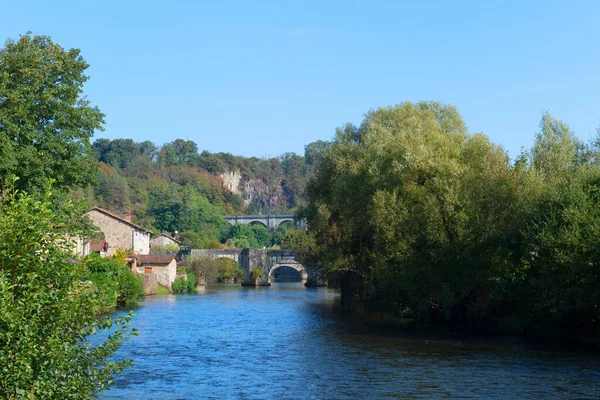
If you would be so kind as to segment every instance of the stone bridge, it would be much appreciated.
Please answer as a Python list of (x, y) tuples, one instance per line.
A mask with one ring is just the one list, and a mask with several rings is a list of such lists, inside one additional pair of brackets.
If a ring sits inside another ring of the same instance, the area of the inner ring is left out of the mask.
[[(293, 252), (282, 250), (256, 249), (251, 248), (237, 249), (191, 249), (191, 256), (207, 256), (213, 259), (224, 258), (228, 258), (237, 262), (241, 267), (244, 275), (242, 285), (245, 286), (270, 286), (272, 281), (273, 275), (276, 270), (282, 267), (289, 267), (294, 269), (299, 272), (302, 280), (308, 287), (326, 286), (325, 282), (320, 276), (316, 268), (308, 267), (301, 264), (297, 259)], [(250, 272), (254, 267), (259, 267), (265, 272), (256, 280), (252, 279)]]
[[(290, 222), (294, 223), (294, 215), (244, 215), (242, 216), (224, 216), (223, 218), (233, 225), (238, 224), (245, 224), (260, 223), (267, 227), (269, 231), (274, 231), (281, 224), (285, 222)], [(305, 225), (303, 221), (298, 221), (297, 226), (303, 230)]]

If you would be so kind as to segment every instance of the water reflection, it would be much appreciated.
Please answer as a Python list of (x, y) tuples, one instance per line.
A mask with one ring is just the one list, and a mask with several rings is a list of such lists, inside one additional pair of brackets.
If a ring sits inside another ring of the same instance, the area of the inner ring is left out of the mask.
[(116, 387), (102, 395), (106, 399), (187, 399), (192, 398), (293, 399), (448, 398), (600, 398), (600, 364), (596, 355), (534, 348), (515, 338), (465, 339), (449, 336), (444, 332), (417, 329), (391, 330), (369, 325), (362, 321), (339, 313), (336, 306), (337, 296), (326, 289), (310, 290), (298, 284), (275, 284), (270, 287), (248, 288), (232, 285), (209, 287), (200, 295), (150, 297), (137, 312), (135, 324), (141, 334), (125, 345), (119, 355), (134, 358), (136, 365), (118, 378)]

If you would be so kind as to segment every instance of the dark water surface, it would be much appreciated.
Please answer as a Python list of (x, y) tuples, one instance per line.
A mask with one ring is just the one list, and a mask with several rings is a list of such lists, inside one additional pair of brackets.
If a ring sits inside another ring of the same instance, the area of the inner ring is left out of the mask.
[(515, 338), (459, 339), (446, 335), (426, 334), (403, 330), (385, 331), (337, 313), (335, 294), (325, 289), (306, 289), (301, 285), (276, 284), (268, 288), (243, 288), (239, 286), (216, 286), (199, 295), (151, 296), (136, 311), (135, 325), (140, 334), (118, 352), (120, 358), (134, 358), (135, 366), (117, 378), (115, 387), (103, 393), (101, 399), (283, 399), (482, 398), (546, 399), (553, 398), (600, 398), (600, 358), (597, 353), (571, 352), (549, 348), (532, 347)]

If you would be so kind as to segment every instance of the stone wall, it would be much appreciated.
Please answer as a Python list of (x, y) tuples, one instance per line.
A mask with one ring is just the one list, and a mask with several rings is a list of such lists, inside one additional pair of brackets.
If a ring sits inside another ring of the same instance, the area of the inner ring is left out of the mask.
[(167, 265), (152, 265), (152, 273), (157, 276), (158, 283), (170, 289), (172, 284), (176, 278), (176, 273), (177, 275), (176, 268), (177, 268), (175, 258)]
[(171, 239), (163, 235), (158, 236), (154, 237), (150, 240), (150, 247), (153, 248), (163, 248), (169, 245), (174, 245), (178, 246), (178, 243), (177, 243)]
[(150, 295), (157, 294), (158, 292), (158, 281), (156, 276), (152, 274), (143, 274), (144, 282), (144, 292), (146, 295)]
[(128, 250), (133, 248), (136, 253), (141, 254), (149, 254), (149, 233), (138, 230), (125, 223), (96, 210), (93, 210), (87, 213), (94, 225), (98, 227), (104, 234), (109, 246), (105, 256), (113, 256), (116, 249), (123, 249)]

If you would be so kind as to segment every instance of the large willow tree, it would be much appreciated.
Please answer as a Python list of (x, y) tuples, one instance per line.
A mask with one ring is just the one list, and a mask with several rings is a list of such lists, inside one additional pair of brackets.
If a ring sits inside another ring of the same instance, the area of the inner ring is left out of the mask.
[[(534, 267), (540, 267), (541, 247), (533, 248), (532, 240), (549, 244), (545, 239), (536, 239), (541, 233), (539, 226), (558, 234), (562, 230), (557, 226), (549, 228), (548, 224), (555, 220), (539, 202), (548, 192), (571, 193), (564, 185), (585, 165), (588, 180), (594, 173), (592, 152), (572, 137), (564, 123), (545, 114), (532, 156), (524, 153), (513, 166), (502, 148), (492, 143), (482, 134), (470, 134), (455, 108), (435, 102), (402, 104), (370, 111), (358, 127), (348, 125), (338, 130), (334, 140), (327, 146), (307, 190), (309, 204), (301, 213), (308, 218), (310, 230), (307, 237), (291, 237), (286, 244), (299, 250), (308, 264), (318, 264), (331, 283), (341, 288), (344, 301), (359, 300), (367, 309), (411, 315), (422, 321), (437, 321), (470, 328), (522, 330), (539, 322), (528, 313), (534, 308), (541, 307), (531, 300), (531, 291), (543, 289), (534, 280)], [(579, 261), (589, 263), (597, 271), (596, 258)], [(595, 219), (588, 224), (590, 230), (599, 221)], [(562, 281), (554, 283), (553, 288), (560, 288)], [(588, 318), (594, 312), (587, 307)], [(575, 186), (582, 188), (581, 179)]]

